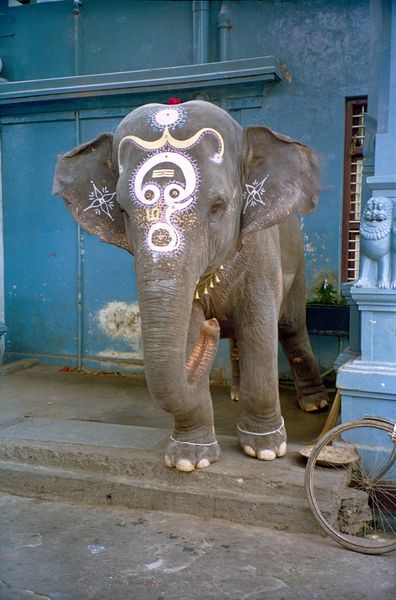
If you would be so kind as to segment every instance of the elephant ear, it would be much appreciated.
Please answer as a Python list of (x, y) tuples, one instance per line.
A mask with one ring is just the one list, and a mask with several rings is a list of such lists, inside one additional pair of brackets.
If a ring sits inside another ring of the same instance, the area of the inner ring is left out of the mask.
[(112, 134), (102, 134), (94, 140), (81, 145), (58, 157), (53, 186), (52, 193), (61, 197), (65, 200), (69, 210), (84, 230), (99, 237), (104, 242), (115, 245), (130, 251), (125, 232), (124, 218), (116, 198), (117, 175), (112, 164), (112, 150), (113, 138)]
[(285, 136), (280, 135), (265, 127), (249, 127), (244, 129), (244, 146), (243, 169), (244, 176), (243, 195), (244, 202), (242, 212), (241, 231), (242, 239), (246, 234), (270, 227), (286, 219), (291, 213), (304, 212), (311, 212), (317, 204), (320, 189), (318, 159), (312, 150), (306, 146)]

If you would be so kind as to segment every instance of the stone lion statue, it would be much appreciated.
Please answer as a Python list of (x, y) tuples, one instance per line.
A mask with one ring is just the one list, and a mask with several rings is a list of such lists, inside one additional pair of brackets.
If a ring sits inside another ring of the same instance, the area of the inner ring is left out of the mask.
[[(369, 287), (376, 286), (380, 288), (390, 288), (390, 281), (392, 246), (392, 223), (393, 203), (391, 199), (386, 197), (372, 197), (368, 201), (361, 217), (360, 232), (360, 275), (358, 280), (355, 285), (358, 287)], [(392, 277), (392, 284), (396, 288), (396, 277)], [(373, 273), (377, 272), (376, 279)]]

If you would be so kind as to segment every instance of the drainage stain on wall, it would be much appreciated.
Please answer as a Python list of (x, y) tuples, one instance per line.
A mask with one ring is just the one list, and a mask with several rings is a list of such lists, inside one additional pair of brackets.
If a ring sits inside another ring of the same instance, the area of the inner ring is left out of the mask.
[(126, 342), (132, 351), (119, 351), (114, 348), (106, 349), (98, 354), (102, 356), (109, 356), (123, 360), (128, 359), (142, 359), (143, 355), (141, 335), (141, 328), (140, 313), (138, 303), (133, 303), (129, 304), (125, 302), (112, 301), (98, 312), (98, 319), (101, 330), (110, 338), (119, 342)]

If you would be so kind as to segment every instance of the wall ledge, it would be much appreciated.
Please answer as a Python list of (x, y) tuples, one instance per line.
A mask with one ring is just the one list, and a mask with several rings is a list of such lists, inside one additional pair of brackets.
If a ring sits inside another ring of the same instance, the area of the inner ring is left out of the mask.
[(215, 87), (258, 82), (269, 82), (282, 81), (281, 73), (276, 60), (273, 56), (251, 58), (200, 64), (123, 72), (34, 80), (0, 83), (0, 105), (16, 104), (100, 96), (143, 93), (169, 90), (173, 91), (187, 89), (196, 89), (203, 90)]

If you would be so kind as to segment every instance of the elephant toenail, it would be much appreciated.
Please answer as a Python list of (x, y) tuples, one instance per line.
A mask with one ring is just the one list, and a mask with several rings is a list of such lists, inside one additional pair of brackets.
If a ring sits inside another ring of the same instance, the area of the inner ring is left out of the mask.
[(176, 469), (180, 471), (186, 472), (190, 472), (194, 470), (194, 466), (191, 461), (184, 459), (179, 459), (176, 463)]
[(323, 408), (327, 406), (328, 402), (328, 401), (324, 399), (320, 401), (320, 408)]
[(260, 460), (265, 460), (270, 461), (268, 460), (273, 460), (276, 458), (276, 454), (274, 451), (270, 450), (262, 450), (258, 452), (257, 457)]
[(173, 468), (175, 465), (174, 461), (166, 454), (164, 456), (165, 463), (167, 467)]
[(276, 454), (278, 456), (276, 457), (281, 457), (285, 455), (286, 454), (287, 446), (286, 442), (282, 442), (280, 445), (278, 450)]
[(256, 457), (256, 453), (254, 449), (250, 446), (247, 445), (243, 447), (245, 453), (250, 456), (252, 457)]
[(202, 469), (208, 467), (210, 464), (209, 460), (205, 458), (203, 459), (201, 459), (196, 466), (197, 469)]

